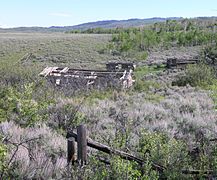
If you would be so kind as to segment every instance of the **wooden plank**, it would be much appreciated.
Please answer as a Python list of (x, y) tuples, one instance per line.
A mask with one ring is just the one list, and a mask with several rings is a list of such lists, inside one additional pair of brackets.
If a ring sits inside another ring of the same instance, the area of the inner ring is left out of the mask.
[[(87, 70), (89, 71), (85, 70), (87, 71), (81, 70), (77, 70), (75, 71), (67, 71), (66, 74), (91, 74), (89, 75), (97, 74), (95, 75), (100, 74), (123, 74), (124, 71), (120, 71), (116, 72), (112, 71), (99, 71)], [(55, 70), (57, 71), (52, 71), (52, 73), (61, 73), (63, 72), (59, 71)]]
[(177, 65), (188, 64), (196, 64), (198, 62), (196, 61), (183, 61), (181, 62), (177, 62)]
[(46, 67), (40, 74), (39, 72), (39, 76), (44, 76), (45, 77), (49, 75), (51, 73), (57, 69), (59, 68), (57, 67)]
[(215, 172), (211, 170), (201, 171), (203, 170), (182, 170), (182, 173), (185, 174), (198, 175), (202, 175), (200, 174), (207, 175), (211, 175)]
[(74, 138), (70, 137), (72, 138), (68, 138), (67, 141), (67, 165), (68, 163), (68, 166), (71, 161), (73, 166), (75, 162), (75, 142)]
[(62, 70), (60, 70), (60, 73), (66, 73), (69, 69), (70, 68), (66, 67)]
[(78, 149), (77, 147), (78, 153), (78, 161), (82, 167), (85, 163), (86, 165), (87, 159), (87, 143), (86, 128), (84, 125), (79, 125), (77, 128), (77, 141)]
[(51, 68), (50, 67), (46, 67), (43, 71), (39, 73), (39, 76), (45, 76), (49, 73)]
[(213, 138), (213, 139), (208, 140), (212, 142), (213, 141), (217, 141), (217, 138)]

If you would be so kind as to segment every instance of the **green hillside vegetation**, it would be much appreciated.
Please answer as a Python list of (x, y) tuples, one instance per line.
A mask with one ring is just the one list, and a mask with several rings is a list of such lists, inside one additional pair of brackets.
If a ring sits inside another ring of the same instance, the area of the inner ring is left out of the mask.
[(115, 34), (125, 31), (125, 29), (123, 28), (114, 28), (110, 29), (102, 28), (89, 28), (91, 29), (81, 30), (76, 30), (68, 31), (65, 33), (69, 33), (76, 34), (78, 33), (83, 34)]
[(196, 19), (171, 20), (167, 20), (166, 22), (156, 22), (151, 25), (147, 25), (142, 27), (120, 28), (114, 28), (110, 29), (102, 28), (92, 28), (84, 30), (73, 30), (66, 33), (97, 34), (113, 34), (112, 40), (102, 52), (108, 52), (114, 55), (122, 55), (125, 57), (135, 57), (138, 59), (146, 59), (149, 51), (158, 48), (164, 49), (168, 49), (175, 46), (179, 47), (186, 46), (195, 46), (206, 45), (216, 43), (217, 38), (216, 27), (217, 29), (217, 24), (216, 20), (211, 18), (209, 19), (202, 20), (200, 18)]
[(180, 47), (185, 46), (198, 46), (202, 45), (215, 44), (217, 41), (217, 31), (216, 33), (217, 23), (212, 23), (205, 25), (201, 25), (196, 21), (185, 20), (187, 21), (173, 21), (168, 21), (165, 23), (156, 23), (151, 26), (143, 28), (134, 28), (119, 30), (121, 32), (114, 32), (118, 34), (114, 34), (110, 44), (106, 47), (110, 52), (114, 54), (121, 54), (125, 56), (131, 56), (129, 57), (137, 56), (138, 59), (145, 59), (149, 51), (156, 48), (165, 49), (176, 46)]

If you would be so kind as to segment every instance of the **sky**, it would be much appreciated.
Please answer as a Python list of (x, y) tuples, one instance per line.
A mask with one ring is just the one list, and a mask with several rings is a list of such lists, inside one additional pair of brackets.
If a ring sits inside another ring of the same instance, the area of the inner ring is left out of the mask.
[(19, 27), (23, 26), (27, 27), (32, 26), (40, 26), (44, 27), (57, 26), (70, 26), (88, 22), (104, 20), (121, 20), (135, 18), (142, 18), (140, 19), (155, 17), (181, 17), (188, 18), (202, 16), (217, 16), (217, 0), (105, 0), (107, 1), (101, 0), (0, 0), (0, 27), (4, 28), (11, 27)]

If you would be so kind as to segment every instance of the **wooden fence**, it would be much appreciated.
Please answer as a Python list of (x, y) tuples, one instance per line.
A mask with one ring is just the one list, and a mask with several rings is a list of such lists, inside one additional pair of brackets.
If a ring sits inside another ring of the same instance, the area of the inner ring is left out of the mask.
[[(87, 147), (90, 147), (98, 150), (105, 153), (109, 154), (113, 154), (118, 156), (123, 159), (136, 162), (140, 165), (143, 166), (144, 163), (145, 165), (145, 160), (128, 153), (118, 150), (108, 146), (95, 141), (87, 137), (87, 131), (85, 125), (79, 125), (77, 128), (77, 133), (73, 132), (68, 132), (66, 137), (67, 139), (67, 160), (68, 164), (72, 163), (73, 166), (76, 162), (81, 166), (85, 165), (87, 162)], [(203, 171), (199, 170), (180, 170), (180, 173), (192, 175), (198, 175), (202, 173), (204, 176), (213, 175), (214, 171), (212, 170)], [(157, 171), (161, 174), (167, 168), (163, 166), (156, 163), (152, 162), (152, 169)], [(75, 149), (76, 151), (75, 144), (75, 140), (77, 143), (77, 160), (75, 157)], [(100, 159), (103, 163), (110, 164), (109, 161), (104, 160)], [(217, 139), (213, 139), (209, 141), (217, 141)]]

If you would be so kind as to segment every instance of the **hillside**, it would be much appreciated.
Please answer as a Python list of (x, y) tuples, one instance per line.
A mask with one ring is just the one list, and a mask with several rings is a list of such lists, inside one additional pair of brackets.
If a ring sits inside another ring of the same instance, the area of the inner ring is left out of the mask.
[(73, 26), (73, 29), (78, 29), (83, 30), (93, 28), (112, 28), (121, 27), (125, 28), (130, 27), (134, 27), (143, 26), (148, 24), (152, 24), (158, 22), (165, 22), (167, 20), (178, 20), (183, 18), (175, 17), (166, 18), (162, 18), (154, 17), (156, 18), (141, 19), (137, 19), (119, 20), (101, 21), (86, 23), (79, 25)]
[(164, 22), (167, 20), (178, 20), (183, 18), (176, 17), (162, 18), (154, 17), (156, 18), (141, 19), (137, 19), (119, 20), (108, 20), (102, 21), (90, 22), (73, 26), (61, 26), (41, 27), (26, 27), (8, 28), (4, 28), (6, 29), (0, 28), (0, 32), (63, 32), (73, 30), (84, 30), (94, 28), (110, 28), (123, 27), (125, 28), (130, 27), (134, 27), (143, 26), (148, 24), (152, 24), (158, 22)]

